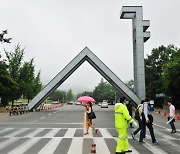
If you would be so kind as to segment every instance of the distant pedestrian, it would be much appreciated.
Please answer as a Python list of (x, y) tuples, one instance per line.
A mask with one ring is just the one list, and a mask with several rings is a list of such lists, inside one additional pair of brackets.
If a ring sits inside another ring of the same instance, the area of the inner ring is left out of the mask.
[(176, 129), (174, 124), (175, 120), (175, 108), (172, 104), (172, 101), (169, 100), (168, 102), (169, 108), (169, 112), (168, 121), (171, 121), (169, 123), (171, 127), (172, 130), (171, 133), (176, 133)]
[(146, 98), (144, 104), (143, 102), (142, 115), (142, 120), (143, 124), (141, 129), (139, 141), (141, 143), (145, 143), (143, 139), (145, 135), (145, 127), (147, 126), (149, 130), (151, 136), (152, 142), (152, 143), (157, 144), (158, 142), (155, 137), (154, 132), (153, 126), (152, 125), (153, 121), (153, 117), (150, 113), (149, 109), (150, 99), (148, 98)]
[[(140, 131), (143, 126), (142, 115), (142, 108), (144, 101), (143, 99), (141, 102), (142, 103), (138, 105), (136, 110), (137, 110), (138, 115), (136, 120), (138, 121), (139, 126), (135, 131), (131, 133), (133, 139), (134, 139), (136, 134)], [(145, 126), (144, 137), (145, 139), (146, 132), (146, 128)]]

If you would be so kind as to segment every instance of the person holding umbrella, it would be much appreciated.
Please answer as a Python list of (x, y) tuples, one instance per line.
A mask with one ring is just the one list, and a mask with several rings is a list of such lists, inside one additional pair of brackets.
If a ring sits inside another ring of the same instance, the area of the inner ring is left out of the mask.
[(89, 128), (91, 127), (95, 132), (96, 134), (98, 130), (99, 129), (96, 129), (92, 123), (92, 119), (96, 118), (95, 113), (93, 117), (92, 117), (89, 115), (93, 112), (94, 113), (92, 109), (92, 103), (90, 102), (85, 103), (87, 104), (83, 104), (81, 105), (85, 107), (86, 117), (86, 131), (84, 135), (90, 134), (89, 133)]

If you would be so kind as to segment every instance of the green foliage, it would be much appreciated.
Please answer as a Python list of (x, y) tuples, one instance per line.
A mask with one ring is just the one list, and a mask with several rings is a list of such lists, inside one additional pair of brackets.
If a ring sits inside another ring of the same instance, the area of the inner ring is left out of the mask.
[(126, 83), (126, 84), (131, 91), (134, 92), (134, 80), (131, 79), (131, 80)]
[(151, 55), (148, 55), (146, 59), (145, 60), (145, 68), (146, 88), (146, 95), (157, 102), (154, 103), (160, 105), (161, 107), (164, 102), (162, 99), (154, 97), (157, 95), (155, 94), (164, 93), (167, 95), (171, 95), (172, 97), (175, 101), (179, 100), (178, 95), (179, 97), (179, 93), (177, 93), (177, 91), (179, 92), (179, 79), (180, 75), (179, 66), (179, 61), (180, 57), (179, 53), (179, 49), (173, 45), (166, 46), (168, 47), (161, 46), (158, 48), (153, 49)]
[(66, 92), (65, 91), (57, 90), (55, 91), (49, 95), (49, 99), (54, 100), (52, 101), (57, 101), (60, 100), (58, 101), (64, 103), (65, 101), (66, 96)]
[(32, 59), (28, 62), (24, 62), (23, 66), (20, 69), (20, 81), (21, 83), (20, 88), (23, 96), (27, 98), (29, 103), (29, 100), (33, 98), (41, 89), (42, 85), (40, 81), (40, 73), (39, 71), (36, 77), (35, 76), (35, 67), (33, 63), (34, 61), (34, 59)]
[(176, 52), (177, 48), (176, 49), (173, 45), (169, 45), (168, 47), (161, 46), (158, 48), (153, 49), (151, 55), (148, 55), (146, 59), (145, 60), (145, 75), (146, 87), (146, 91), (147, 97), (150, 97), (151, 99), (155, 99), (155, 94), (164, 92), (162, 86), (162, 81), (161, 79), (163, 71), (163, 65), (168, 62), (172, 55)]
[(66, 97), (67, 102), (68, 101), (72, 101), (74, 96), (73, 97), (72, 89), (71, 89), (67, 92)]
[(8, 61), (8, 71), (10, 75), (10, 76), (13, 80), (13, 82), (14, 82), (16, 86), (12, 87), (11, 89), (11, 93), (9, 93), (9, 97), (12, 101), (12, 107), (14, 103), (14, 100), (19, 98), (21, 96), (20, 85), (21, 84), (20, 81), (20, 69), (24, 53), (24, 49), (21, 49), (20, 45), (16, 45), (18, 46), (15, 46), (15, 52), (7, 52), (5, 49), (5, 53)]
[[(0, 95), (3, 99), (1, 100), (11, 100), (12, 102), (12, 107), (13, 105), (15, 100), (18, 100), (22, 95), (28, 99), (28, 101), (34, 97), (41, 89), (42, 85), (40, 81), (40, 73), (39, 71), (36, 77), (34, 73), (35, 71), (33, 61), (34, 63), (34, 59), (32, 59), (28, 62), (23, 62), (24, 52), (25, 48), (21, 49), (21, 46), (18, 44), (19, 45), (15, 46), (15, 51), (13, 52), (9, 52), (5, 50), (4, 49), (7, 59), (7, 64), (5, 60), (1, 60), (0, 63)], [(8, 101), (3, 101), (6, 102)]]
[[(162, 74), (163, 87), (166, 93), (167, 94), (173, 98), (174, 102), (174, 103), (178, 104), (176, 103), (180, 102), (180, 89), (179, 91), (180, 83), (180, 49), (178, 49), (176, 53), (174, 53), (170, 60), (165, 64), (163, 66), (163, 76)], [(180, 108), (180, 105), (179, 106)]]
[(102, 79), (101, 81), (98, 85), (98, 87), (97, 85), (93, 91), (93, 95), (92, 95), (94, 99), (98, 102), (102, 102), (104, 100), (108, 100), (108, 102), (113, 103), (115, 101), (115, 97), (118, 97), (118, 93), (117, 93), (115, 88), (113, 86), (106, 82), (102, 82), (104, 81)]

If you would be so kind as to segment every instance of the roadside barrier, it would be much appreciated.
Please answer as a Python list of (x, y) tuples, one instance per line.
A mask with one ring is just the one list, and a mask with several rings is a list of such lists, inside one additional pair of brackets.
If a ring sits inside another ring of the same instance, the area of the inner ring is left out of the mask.
[(91, 146), (92, 147), (91, 150), (91, 154), (96, 154), (96, 144), (93, 143)]

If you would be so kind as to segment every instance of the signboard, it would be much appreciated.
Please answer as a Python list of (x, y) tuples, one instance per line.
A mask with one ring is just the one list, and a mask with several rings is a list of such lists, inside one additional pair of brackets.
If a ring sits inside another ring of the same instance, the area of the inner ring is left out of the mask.
[(163, 93), (158, 93), (160, 94), (156, 94), (156, 98), (159, 97), (165, 97), (165, 94)]

